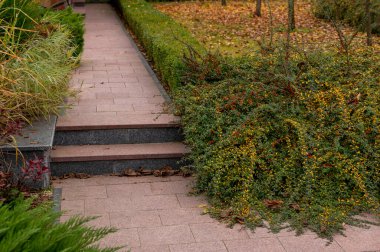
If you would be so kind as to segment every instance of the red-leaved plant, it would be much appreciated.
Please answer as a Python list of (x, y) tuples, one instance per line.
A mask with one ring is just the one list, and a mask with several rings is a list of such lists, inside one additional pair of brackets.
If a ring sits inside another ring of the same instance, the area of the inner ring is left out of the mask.
[(37, 181), (42, 179), (43, 174), (47, 173), (49, 172), (49, 168), (45, 165), (43, 158), (38, 158), (36, 155), (35, 158), (27, 161), (25, 166), (21, 168), (22, 174), (23, 179), (32, 179), (33, 181)]

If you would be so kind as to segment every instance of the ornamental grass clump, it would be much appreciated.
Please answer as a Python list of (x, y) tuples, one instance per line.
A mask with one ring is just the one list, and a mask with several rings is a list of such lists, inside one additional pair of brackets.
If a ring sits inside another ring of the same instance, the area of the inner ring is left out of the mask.
[[(72, 69), (76, 66), (81, 48), (80, 39), (83, 34), (83, 18), (79, 19), (72, 12), (66, 11), (61, 13), (44, 10), (34, 2), (22, 0), (0, 2), (0, 113), (0, 144), (6, 142), (8, 137), (15, 134), (23, 122), (30, 122), (40, 117), (45, 117), (58, 112), (65, 99), (70, 93), (68, 89), (69, 76)], [(75, 20), (75, 25), (65, 24), (69, 21)], [(82, 33), (79, 31), (82, 24)]]
[(343, 229), (343, 223), (359, 224), (353, 216), (364, 211), (380, 216), (380, 90), (379, 85), (380, 59), (379, 48), (363, 48), (350, 52), (349, 59), (338, 51), (322, 52), (285, 52), (281, 46), (274, 50), (251, 58), (232, 59), (218, 58), (225, 79), (208, 83), (204, 78), (191, 81), (177, 92), (176, 103), (182, 115), (186, 140), (192, 149), (191, 159), (197, 172), (197, 189), (207, 194), (213, 206), (208, 209), (211, 214), (220, 218), (254, 227), (267, 221), (273, 230), (278, 230), (286, 224), (300, 232), (306, 227), (330, 239), (334, 233)]

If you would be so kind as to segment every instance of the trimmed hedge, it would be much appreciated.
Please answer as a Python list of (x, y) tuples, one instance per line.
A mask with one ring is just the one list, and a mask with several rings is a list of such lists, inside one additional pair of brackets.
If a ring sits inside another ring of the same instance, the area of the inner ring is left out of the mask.
[(127, 24), (137, 37), (144, 47), (150, 60), (154, 62), (156, 68), (165, 83), (173, 90), (180, 85), (185, 68), (183, 61), (183, 56), (187, 49), (186, 43), (198, 51), (203, 51), (201, 44), (194, 38), (188, 30), (177, 23), (171, 18), (155, 9), (148, 3), (142, 0), (118, 0), (119, 7)]

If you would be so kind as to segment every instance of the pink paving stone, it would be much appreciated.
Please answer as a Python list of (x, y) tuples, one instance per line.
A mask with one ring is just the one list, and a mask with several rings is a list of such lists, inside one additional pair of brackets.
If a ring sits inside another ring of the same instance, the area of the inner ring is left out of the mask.
[(152, 246), (138, 247), (131, 248), (131, 252), (170, 252), (169, 246), (167, 245), (160, 245), (156, 246)]
[(77, 105), (79, 106), (74, 106), (71, 108), (69, 108), (69, 111), (74, 112), (78, 112), (80, 113), (85, 112), (83, 113), (90, 112), (95, 112), (97, 111), (97, 107), (92, 105), (91, 106), (89, 105), (83, 106)]
[(94, 66), (88, 69), (91, 70), (100, 70), (111, 71), (115, 71), (119, 70), (119, 66), (117, 65), (110, 66), (108, 65), (106, 66)]
[[(198, 243), (180, 244), (170, 245), (170, 251), (173, 252), (227, 252), (227, 250), (223, 242), (219, 241), (220, 242), (210, 242)], [(249, 251), (251, 250), (247, 250), (245, 251)]]
[(189, 181), (182, 181), (164, 182), (160, 182), (152, 183), (151, 186), (151, 192), (154, 194), (170, 194), (183, 193), (187, 193), (191, 191), (192, 187), (192, 180), (187, 180)]
[(84, 106), (90, 104), (94, 104), (96, 101), (96, 104), (100, 105), (101, 104), (114, 104), (114, 100), (112, 99), (95, 99), (97, 100), (91, 99), (80, 99), (78, 103), (80, 106)]
[(150, 227), (161, 226), (161, 221), (157, 211), (155, 210), (148, 211), (150, 210), (146, 211), (132, 211), (118, 212), (114, 212), (110, 213), (110, 222), (113, 227), (120, 228), (146, 227)]
[(78, 97), (80, 97), (80, 99), (96, 99), (97, 97), (95, 93), (85, 93), (81, 92), (83, 93), (78, 94)]
[(109, 78), (109, 82), (117, 82), (132, 83), (136, 83), (137, 81), (137, 79), (132, 77), (114, 77), (112, 78), (113, 77)]
[(61, 203), (61, 209), (65, 215), (82, 215), (84, 214), (85, 204), (84, 200), (62, 200)]
[(153, 210), (170, 209), (179, 208), (179, 204), (177, 199), (175, 195), (155, 195), (140, 197), (138, 196), (136, 197), (132, 195), (131, 199), (131, 203), (135, 209), (140, 210)]
[(344, 234), (347, 236), (337, 235), (333, 238), (344, 250), (348, 252), (365, 251), (376, 251), (376, 252), (380, 251), (380, 226), (372, 226), (368, 229), (363, 229), (365, 228), (347, 226)]
[[(104, 84), (108, 83), (108, 78), (90, 78), (86, 79), (80, 78), (81, 79), (77, 79), (78, 83), (89, 84)], [(87, 92), (83, 92), (81, 93), (85, 93)]]
[[(277, 238), (262, 238), (260, 239), (240, 240), (236, 240), (226, 241), (224, 242), (229, 252), (246, 252), (250, 251), (259, 252), (284, 252), (286, 251), (278, 240)], [(304, 252), (308, 251), (310, 250), (304, 250)], [(294, 250), (287, 250), (290, 251), (296, 251)]]
[[(112, 226), (110, 224), (110, 219), (108, 214), (103, 214), (101, 215), (93, 215), (95, 216), (90, 215), (90, 217), (96, 218), (86, 223), (87, 226), (95, 227), (97, 228), (108, 227)], [(74, 216), (72, 215), (64, 215), (60, 217), (60, 222), (64, 222), (68, 220)], [(79, 215), (82, 216), (84, 215)]]
[(241, 225), (236, 225), (232, 228), (227, 227), (226, 224), (220, 223), (203, 223), (201, 224), (191, 224), (189, 225), (195, 238), (196, 242), (216, 241), (223, 240), (239, 240), (250, 239), (245, 229)]
[(151, 84), (155, 84), (155, 82), (152, 78), (144, 76), (138, 76), (137, 78), (141, 84), (142, 83)]
[(107, 194), (109, 198), (122, 197), (139, 196), (153, 195), (152, 194), (152, 192), (150, 183), (140, 183), (136, 184), (131, 184), (111, 185), (107, 185)]
[[(115, 82), (113, 83), (107, 83), (107, 86), (111, 88), (126, 88), (126, 84), (122, 82), (118, 83), (119, 82)], [(105, 85), (104, 83), (102, 84), (95, 84), (95, 87), (100, 87)]]
[(129, 211), (136, 210), (136, 209), (132, 204), (131, 199), (127, 198), (109, 198), (105, 199), (86, 199), (85, 202), (85, 213), (88, 215), (95, 215), (107, 213), (112, 212)]
[(285, 249), (286, 251), (303, 252), (305, 251), (316, 252), (324, 251), (329, 252), (327, 251), (335, 252), (344, 251), (338, 244), (337, 242), (333, 241), (332, 243), (328, 243), (328, 241), (320, 238), (315, 235), (302, 235), (298, 236), (290, 236), (278, 237), (278, 238)]
[[(106, 92), (111, 92), (111, 88), (109, 87), (105, 87), (104, 84), (93, 84), (93, 86), (85, 89), (82, 89), (82, 92), (99, 93)], [(95, 105), (97, 104), (93, 104), (91, 105)], [(97, 87), (94, 86), (99, 86)]]
[(85, 187), (69, 187), (62, 191), (62, 198), (66, 200), (82, 199), (89, 198), (107, 198), (107, 194), (106, 187), (104, 186), (87, 186)]
[(159, 214), (163, 225), (175, 225), (186, 224), (205, 223), (209, 223), (216, 222), (216, 220), (211, 218), (209, 215), (203, 213), (202, 209), (198, 208), (180, 208), (178, 209), (170, 209), (162, 210), (158, 211)]
[(139, 235), (137, 229), (138, 228), (132, 228), (130, 229), (120, 229), (115, 233), (110, 234), (103, 238), (100, 243), (100, 247), (107, 247), (124, 246), (126, 247), (124, 251), (126, 251), (131, 247), (138, 247), (140, 246), (140, 242)]
[(140, 98), (131, 98), (127, 99), (117, 98), (114, 99), (115, 104), (125, 104), (142, 103), (148, 103), (149, 101), (149, 99), (142, 97), (138, 97)]
[(134, 109), (132, 105), (130, 104), (121, 104), (123, 105), (115, 104), (101, 104), (97, 106), (97, 111), (102, 112), (110, 111), (115, 112), (119, 112), (134, 111)]
[(122, 94), (126, 94), (130, 97), (141, 97), (143, 93), (142, 90), (142, 88), (136, 85), (134, 85), (134, 88), (111, 88), (112, 93)]
[(117, 70), (108, 70), (105, 72), (109, 75), (121, 75), (118, 77), (122, 77), (122, 74), (126, 72), (128, 71), (126, 71), (120, 70), (118, 66), (117, 68), (119, 69)]
[(179, 225), (177, 226), (163, 226), (159, 227), (141, 228), (138, 229), (139, 234), (142, 247), (143, 246), (161, 245), (166, 244), (172, 244), (191, 243), (195, 241), (188, 225)]
[(139, 112), (145, 113), (149, 112), (158, 113), (169, 110), (163, 105), (161, 104), (133, 104), (133, 107), (134, 111)]
[(123, 76), (120, 74), (114, 74), (106, 73), (104, 74), (93, 74), (93, 77), (96, 78), (119, 78)]
[(169, 181), (184, 181), (193, 180), (194, 182), (194, 177), (184, 177), (180, 175), (176, 175), (178, 176), (173, 176), (167, 177), (171, 180)]
[(65, 180), (57, 179), (53, 180), (53, 187), (56, 188), (65, 188), (69, 187), (84, 186), (84, 180), (82, 179), (71, 178), (67, 179), (63, 179)]
[(177, 194), (177, 197), (181, 207), (184, 208), (196, 208), (200, 206), (200, 205), (207, 204), (207, 201), (205, 197), (203, 196), (196, 196), (184, 194)]

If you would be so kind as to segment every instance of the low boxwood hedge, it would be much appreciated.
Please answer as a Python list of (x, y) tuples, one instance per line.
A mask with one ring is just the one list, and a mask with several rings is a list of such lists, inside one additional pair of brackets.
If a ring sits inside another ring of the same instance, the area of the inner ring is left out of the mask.
[(150, 60), (152, 60), (163, 81), (168, 84), (171, 89), (175, 89), (181, 82), (181, 77), (185, 68), (183, 61), (183, 56), (187, 49), (188, 45), (202, 52), (202, 46), (191, 34), (188, 30), (177, 23), (171, 18), (155, 9), (148, 3), (143, 0), (117, 0), (118, 5), (127, 24), (137, 37), (145, 49)]

